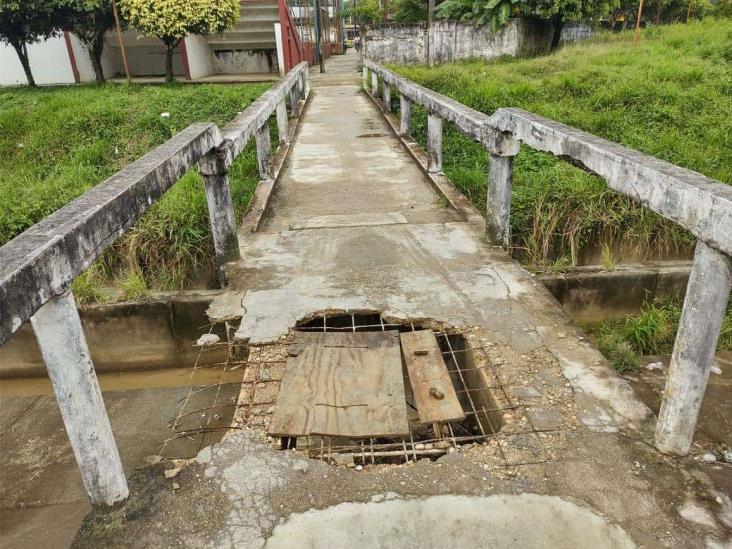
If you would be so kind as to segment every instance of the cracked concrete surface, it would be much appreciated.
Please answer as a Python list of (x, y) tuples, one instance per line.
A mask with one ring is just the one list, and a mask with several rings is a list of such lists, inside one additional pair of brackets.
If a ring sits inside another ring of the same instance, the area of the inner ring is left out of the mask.
[(392, 133), (379, 111), (358, 89), (360, 79), (355, 54), (331, 58), (326, 75), (312, 75), (312, 94), (260, 231), (239, 233), (242, 261), (228, 267), (231, 287), (211, 304), (211, 319), (240, 322), (235, 338), (257, 350), (283, 342), (296, 321), (321, 311), (372, 310), (394, 319), (425, 319), (474, 334), (495, 353), (498, 374), (520, 404), (537, 403), (529, 412), (550, 431), (541, 434), (551, 449), (549, 460), (512, 467), (501, 466), (497, 454), (531, 452), (509, 428), (480, 444), (469, 445), (435, 462), (423, 460), (396, 465), (368, 465), (361, 470), (327, 465), (296, 451), (279, 451), (266, 436), (263, 424), (235, 431), (170, 480), (163, 480), (161, 471), (141, 470), (131, 481), (132, 497), (125, 508), (91, 514), (76, 539), (77, 546), (356, 547), (406, 546), (523, 547), (693, 547), (729, 543), (732, 530), (727, 522), (728, 503), (701, 467), (657, 454), (651, 443), (654, 416), (564, 314), (545, 288), (506, 254), (486, 245), (478, 215), (467, 206), (449, 207)]

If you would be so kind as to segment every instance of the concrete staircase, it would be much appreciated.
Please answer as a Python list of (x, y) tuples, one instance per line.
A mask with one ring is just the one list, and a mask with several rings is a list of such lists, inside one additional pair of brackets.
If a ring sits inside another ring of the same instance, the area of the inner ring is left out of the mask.
[(274, 24), (280, 22), (277, 1), (267, 1), (245, 2), (240, 5), (240, 13), (239, 20), (235, 27), (221, 34), (214, 34), (206, 36), (206, 40), (212, 50), (276, 50)]
[[(188, 53), (185, 60), (181, 47), (176, 48), (174, 55), (174, 73), (178, 76), (185, 75), (187, 61), (194, 78), (223, 74), (278, 74), (278, 64), (274, 24), (280, 22), (277, 0), (248, 0), (240, 4), (239, 20), (233, 28), (221, 33), (186, 38)], [(134, 77), (159, 76), (163, 74), (165, 59), (165, 49), (161, 41), (155, 38), (140, 36), (135, 29), (124, 31), (123, 40), (131, 71)], [(123, 74), (120, 50), (116, 34), (110, 31), (105, 38), (107, 53), (104, 59), (106, 73), (118, 75)]]

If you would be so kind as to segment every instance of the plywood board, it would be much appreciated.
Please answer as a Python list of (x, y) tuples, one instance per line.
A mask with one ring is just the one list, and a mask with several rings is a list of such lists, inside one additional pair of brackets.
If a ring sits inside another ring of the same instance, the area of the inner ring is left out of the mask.
[(401, 346), (421, 423), (445, 422), (465, 419), (465, 415), (456, 393), (437, 341), (434, 334), (431, 330), (421, 330), (412, 332), (401, 333)]
[(359, 332), (355, 333), (298, 333), (290, 352), (286, 371), (283, 378), (269, 433), (276, 436), (294, 436), (321, 435), (363, 438), (405, 436), (409, 435), (398, 332)]

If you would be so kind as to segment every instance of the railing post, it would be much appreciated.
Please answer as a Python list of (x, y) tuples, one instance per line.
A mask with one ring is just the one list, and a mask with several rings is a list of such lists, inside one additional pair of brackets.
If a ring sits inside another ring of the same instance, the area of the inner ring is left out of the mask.
[(391, 112), (391, 100), (390, 85), (384, 80), (382, 83), (382, 95), (384, 107), (385, 112)]
[(372, 94), (374, 97), (378, 97), (378, 76), (376, 72), (372, 70), (371, 74), (372, 84)]
[[(205, 165), (202, 169), (209, 216), (211, 227), (219, 281), (222, 288), (228, 286), (228, 279), (225, 269), (227, 263), (240, 259), (239, 246), (236, 231), (236, 222), (227, 170), (220, 167), (212, 170), (220, 165), (213, 161)], [(212, 173), (203, 173), (208, 170)]]
[(256, 130), (255, 136), (258, 166), (260, 178), (264, 180), (271, 179), (271, 144), (269, 128), (269, 125), (266, 121), (261, 127)]
[(303, 82), (303, 96), (306, 97), (309, 95), (310, 89), (310, 84), (309, 69), (306, 67), (303, 72), (303, 78), (302, 76)]
[(429, 112), (428, 119), (427, 152), (428, 152), (428, 172), (435, 173), (442, 171), (442, 119), (436, 115)]
[(77, 309), (71, 290), (50, 300), (39, 309), (30, 320), (57, 399), (64, 425), (81, 472), (83, 483), (92, 504), (105, 504), (110, 506), (127, 498), (129, 492), (123, 468), (115, 442)]
[(400, 97), (400, 125), (399, 132), (401, 136), (407, 136), (410, 134), (411, 120), (411, 110), (412, 102), (406, 97), (402, 94)]
[(513, 156), (501, 156), (490, 153), (490, 163), (487, 189), (486, 224), (486, 231), (489, 241), (508, 249), (510, 243), (510, 216), (513, 170)]
[(368, 88), (368, 75), (369, 71), (365, 64), (362, 68), (362, 81), (363, 87), (366, 91)]
[(285, 144), (289, 143), (289, 134), (288, 117), (286, 105), (284, 99), (279, 102), (276, 108), (276, 115), (278, 130), (279, 142)]
[(297, 116), (299, 112), (299, 100), (297, 92), (297, 86), (293, 86), (288, 93), (288, 98), (290, 106), (291, 111), (293, 116)]
[(685, 456), (689, 452), (700, 408), (704, 394), (732, 285), (732, 258), (698, 241), (687, 289), (655, 433), (655, 446), (662, 452)]

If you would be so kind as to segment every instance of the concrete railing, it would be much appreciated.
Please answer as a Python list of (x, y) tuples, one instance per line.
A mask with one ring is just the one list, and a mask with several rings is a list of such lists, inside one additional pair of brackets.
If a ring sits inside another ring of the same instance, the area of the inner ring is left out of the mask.
[(229, 167), (253, 136), (256, 140), (260, 177), (266, 180), (272, 178), (270, 137), (268, 119), (276, 113), (281, 146), (289, 141), (289, 122), (285, 101), (289, 100), (291, 110), (295, 115), (310, 91), (307, 62), (298, 65), (279, 82), (221, 130), (211, 123), (193, 124), (163, 144), (32, 227), (0, 248), (0, 346), (30, 318), (91, 503), (111, 505), (128, 497), (128, 488), (70, 286), (73, 280), (80, 274), (129, 228), (186, 172), (198, 165), (204, 181), (219, 277), (222, 285), (226, 285), (225, 263), (239, 258), (235, 219), (228, 175)]
[(440, 172), (442, 164), (442, 120), (450, 121), (464, 135), (484, 145), (491, 158), (487, 184), (486, 225), (487, 236), (496, 244), (508, 247), (510, 239), (509, 227), (514, 156), (518, 154), (520, 144), (561, 157), (603, 178), (612, 189), (625, 195), (690, 231), (698, 240), (663, 399), (655, 434), (655, 447), (664, 452), (680, 455), (688, 454), (732, 285), (732, 187), (699, 174), (565, 125), (519, 109), (507, 108), (499, 109), (490, 116), (467, 107), (449, 98), (410, 81), (374, 62), (365, 60), (363, 66), (364, 87), (378, 102), (380, 81), (382, 106), (386, 112), (390, 111), (392, 90), (400, 95), (400, 135), (409, 135), (412, 102), (428, 110), (427, 147), (429, 172)]

